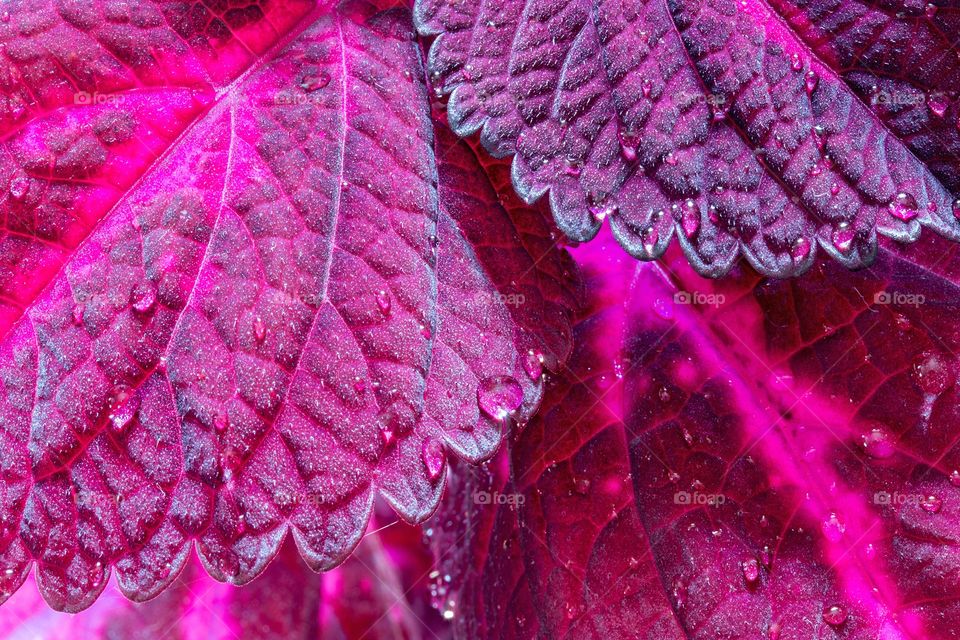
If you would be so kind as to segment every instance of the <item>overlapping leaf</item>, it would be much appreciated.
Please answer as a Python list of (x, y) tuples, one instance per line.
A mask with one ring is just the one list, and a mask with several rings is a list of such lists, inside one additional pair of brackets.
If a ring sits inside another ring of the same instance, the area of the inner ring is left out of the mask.
[[(673, 255), (665, 268), (647, 264), (636, 269), (623, 312), (596, 316), (578, 329), (585, 350), (570, 361), (573, 379), (548, 390), (543, 412), (511, 447), (509, 475), (468, 476), (464, 501), (485, 490), (523, 498), (522, 502), (493, 504), (464, 519), (443, 508), (446, 537), (462, 538), (478, 559), (476, 571), (457, 577), (448, 596), (459, 604), (460, 637), (471, 637), (471, 623), (491, 637), (650, 638), (891, 638), (937, 640), (957, 637), (957, 509), (960, 502), (960, 450), (958, 446), (957, 248), (939, 239), (928, 246), (884, 248), (872, 269), (853, 273), (827, 262), (797, 281), (770, 281), (747, 271), (719, 284), (692, 275), (681, 256)], [(534, 631), (518, 633), (508, 623), (511, 610), (524, 605)], [(616, 489), (627, 475), (633, 482), (627, 499)], [(615, 269), (614, 290), (626, 289)]]
[(813, 264), (818, 247), (850, 268), (873, 262), (878, 233), (901, 240), (916, 240), (923, 225), (953, 240), (960, 238), (957, 171), (958, 148), (956, 93), (960, 79), (955, 46), (960, 37), (955, 7), (909, 2), (901, 8), (856, 0), (819, 2), (704, 0), (645, 0), (627, 4), (602, 0), (497, 0), (470, 4), (453, 0), (418, 0), (415, 13), (420, 33), (433, 37), (429, 65), (437, 92), (448, 95), (451, 126), (463, 136), (478, 130), (485, 145), (496, 156), (514, 155), (513, 183), (528, 202), (547, 193), (559, 226), (575, 241), (593, 238), (605, 218), (625, 249), (644, 260), (660, 256), (674, 237), (698, 272), (715, 277), (727, 272), (740, 254), (762, 273), (783, 276), (801, 273)]
[(571, 270), (532, 210), (502, 208), (470, 149), (432, 126), (422, 70), (407, 12), (376, 12), (366, 4), (309, 7), (302, 3), (250, 3), (241, 8), (209, 9), (202, 5), (22, 2), (0, 24), (9, 113), (2, 145), (8, 159), (0, 336), (0, 591), (7, 598), (36, 563), (39, 590), (55, 608), (74, 611), (91, 605), (114, 567), (122, 592), (135, 599), (151, 598), (175, 577), (194, 546), (213, 577), (242, 584), (260, 573), (289, 532), (314, 570), (342, 562), (364, 531), (374, 496), (379, 492), (409, 521), (431, 514), (443, 487), (447, 451), (475, 461), (493, 453), (511, 419), (527, 419), (541, 397), (541, 366), (554, 366), (568, 355), (570, 288), (556, 277)]

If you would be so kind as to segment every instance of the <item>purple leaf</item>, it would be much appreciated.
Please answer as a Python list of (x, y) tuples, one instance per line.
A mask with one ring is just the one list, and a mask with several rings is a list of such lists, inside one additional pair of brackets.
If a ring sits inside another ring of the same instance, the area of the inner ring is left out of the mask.
[[(471, 148), (432, 125), (418, 48), (405, 10), (375, 13), (364, 4), (310, 8), (290, 2), (256, 4), (214, 15), (200, 5), (186, 12), (161, 6), (25, 5), (0, 26), (12, 80), (9, 94), (23, 96), (26, 112), (5, 124), (10, 181), (2, 243), (0, 346), (0, 598), (9, 597), (36, 563), (39, 591), (55, 609), (76, 611), (91, 605), (115, 569), (120, 590), (134, 600), (148, 600), (176, 578), (194, 545), (212, 577), (243, 585), (262, 571), (290, 532), (306, 562), (316, 571), (340, 564), (361, 538), (376, 494), (383, 495), (407, 521), (422, 521), (434, 510), (443, 487), (448, 454), (479, 461), (493, 454), (512, 421), (529, 419), (543, 392), (538, 366), (557, 367), (569, 353), (570, 259), (550, 241), (547, 221), (526, 206), (501, 207)], [(486, 395), (492, 380), (511, 393)]]
[[(456, 556), (440, 555), (440, 562), (460, 566), (472, 556), (472, 570), (456, 575), (447, 596), (458, 603), (459, 637), (531, 637), (509, 631), (510, 606), (536, 616), (530, 627), (549, 637), (649, 638), (863, 638), (944, 639), (957, 637), (957, 511), (960, 500), (960, 450), (957, 446), (958, 258), (956, 246), (936, 238), (908, 250), (885, 244), (872, 268), (851, 273), (834, 263), (819, 264), (800, 280), (775, 281), (746, 270), (721, 283), (698, 278), (675, 251), (664, 266), (605, 267), (605, 280), (587, 282), (600, 296), (575, 331), (580, 345), (560, 380), (548, 388), (543, 410), (511, 445), (504, 467), (456, 474), (451, 504), (437, 514), (445, 551), (462, 539)], [(467, 516), (465, 506), (479, 491), (523, 498), (494, 500)], [(592, 245), (579, 250), (588, 265), (606, 250)], [(625, 306), (610, 308), (611, 291), (630, 291)], [(468, 624), (485, 625), (471, 636)]]
[(519, 195), (530, 202), (547, 193), (559, 227), (576, 242), (591, 239), (606, 219), (622, 247), (646, 261), (662, 255), (674, 236), (696, 271), (713, 277), (726, 273), (741, 254), (759, 272), (780, 277), (802, 273), (814, 263), (818, 246), (849, 268), (870, 264), (876, 256), (876, 233), (903, 241), (915, 241), (924, 225), (955, 241), (960, 235), (956, 155), (960, 148), (955, 100), (960, 78), (956, 56), (940, 53), (960, 36), (953, 8), (925, 11), (920, 3), (901, 13), (865, 2), (764, 3), (752, 1), (647, 0), (629, 5), (604, 0), (464, 3), (453, 0), (417, 0), (415, 15), (420, 34), (437, 37), (430, 48), (429, 66), (437, 93), (449, 96), (448, 111), (452, 128), (462, 136), (481, 130), (482, 143), (496, 156), (514, 155), (512, 178)]

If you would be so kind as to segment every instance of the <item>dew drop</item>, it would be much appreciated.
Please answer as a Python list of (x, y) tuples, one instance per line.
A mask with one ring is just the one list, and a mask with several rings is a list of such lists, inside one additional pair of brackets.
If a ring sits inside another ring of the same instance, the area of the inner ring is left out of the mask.
[(255, 317), (253, 321), (253, 328), (254, 336), (257, 342), (264, 342), (266, 335), (266, 327), (261, 317)]
[(926, 393), (938, 395), (944, 392), (949, 385), (951, 376), (948, 366), (942, 357), (936, 353), (924, 352), (913, 366), (913, 377), (918, 386)]
[(772, 561), (773, 557), (772, 551), (769, 546), (764, 546), (762, 550), (761, 549), (760, 559), (763, 565), (768, 571), (772, 565)]
[(831, 185), (830, 191), (831, 195), (835, 196), (839, 194), (841, 189), (839, 184), (835, 182)]
[(566, 174), (573, 177), (577, 177), (581, 175), (582, 171), (582, 167), (580, 163), (575, 160), (569, 158), (565, 161), (564, 170)]
[(584, 478), (580, 477), (573, 480), (574, 488), (576, 492), (581, 495), (587, 495), (591, 486), (591, 482), (589, 478)]
[(899, 192), (888, 205), (891, 215), (905, 222), (912, 220), (918, 215), (918, 206), (916, 200), (912, 194), (905, 192)]
[(828, 517), (821, 523), (821, 528), (825, 537), (830, 541), (834, 543), (838, 542), (842, 538), (845, 531), (845, 526), (835, 513), (830, 513)]
[(445, 456), (443, 448), (439, 440), (433, 438), (429, 438), (423, 443), (422, 454), (422, 459), (427, 471), (428, 477), (432, 480), (436, 480), (441, 474), (444, 468)]
[(669, 151), (664, 158), (664, 162), (668, 165), (673, 166), (677, 165), (678, 161), (674, 153)]
[(621, 131), (617, 133), (620, 145), (621, 154), (626, 161), (631, 162), (635, 161), (637, 158), (637, 151), (638, 139), (636, 134), (630, 131)]
[(523, 391), (519, 383), (509, 376), (492, 376), (482, 380), (477, 391), (479, 408), (487, 415), (497, 421), (503, 421), (511, 413), (518, 409), (523, 401)]
[(608, 202), (606, 198), (602, 198), (599, 200), (591, 204), (589, 210), (591, 214), (597, 222), (602, 222), (607, 217), (616, 211), (616, 206)]
[(692, 199), (686, 199), (680, 207), (681, 211), (681, 226), (685, 235), (689, 238), (693, 237), (699, 229), (700, 223), (700, 212), (697, 203)]
[(801, 262), (810, 254), (810, 243), (806, 238), (800, 237), (795, 240), (791, 249), (791, 257), (796, 262)]
[(862, 445), (866, 454), (872, 458), (883, 459), (891, 457), (895, 452), (895, 445), (894, 440), (890, 433), (884, 429), (878, 427), (870, 430), (861, 436)]
[(535, 381), (539, 380), (542, 376), (543, 370), (543, 363), (544, 359), (543, 354), (531, 349), (525, 355), (523, 361), (523, 366), (525, 371), (530, 378)]
[(653, 309), (657, 316), (663, 319), (668, 320), (673, 318), (675, 314), (673, 304), (671, 301), (664, 297), (657, 297), (653, 303)]
[(652, 88), (652, 84), (649, 78), (645, 78), (641, 83), (642, 92), (644, 97), (649, 98), (651, 94)]
[(960, 219), (960, 199), (955, 199), (952, 203), (952, 211), (955, 218)]
[(420, 332), (423, 337), (429, 341), (432, 337), (432, 332), (429, 326), (420, 326)]
[(720, 122), (725, 120), (728, 114), (728, 108), (725, 102), (719, 102), (719, 103), (711, 105), (711, 117), (714, 122)]
[(130, 300), (132, 309), (139, 314), (146, 314), (153, 310), (156, 303), (156, 292), (151, 283), (142, 283), (135, 286), (131, 292)]
[(85, 309), (85, 304), (75, 304), (72, 310), (72, 319), (75, 325), (82, 325), (84, 317)]
[(330, 75), (324, 72), (321, 72), (316, 74), (309, 74), (303, 77), (300, 83), (300, 88), (307, 92), (312, 92), (326, 87), (330, 81)]
[(925, 16), (929, 19), (933, 19), (937, 13), (938, 7), (932, 3), (928, 3), (925, 7), (925, 12), (924, 10)]
[(391, 444), (395, 438), (394, 432), (389, 426), (385, 424), (381, 424), (379, 430), (380, 440), (384, 448), (385, 448)]
[(366, 383), (363, 379), (358, 377), (355, 380), (353, 385), (354, 389), (357, 394), (361, 395), (365, 393), (367, 387)]
[(755, 558), (748, 558), (741, 561), (741, 568), (744, 579), (748, 586), (752, 586), (756, 584), (759, 578), (759, 564)]
[(655, 226), (650, 226), (642, 231), (641, 236), (644, 245), (644, 249), (649, 253), (653, 252), (659, 239), (659, 232)]
[(812, 94), (816, 90), (819, 80), (817, 73), (811, 70), (806, 73), (804, 77), (804, 83), (805, 89), (808, 94)]
[(140, 406), (140, 399), (139, 394), (130, 392), (129, 390), (123, 389), (115, 393), (115, 403), (109, 416), (112, 430), (116, 433), (120, 434), (124, 432), (132, 422), (138, 411)]
[(844, 623), (847, 618), (847, 612), (845, 608), (839, 605), (833, 605), (826, 607), (823, 611), (823, 620), (832, 626), (838, 626)]
[(854, 237), (854, 231), (847, 222), (841, 222), (834, 230), (832, 234), (832, 241), (837, 250), (846, 253), (851, 249)]
[(960, 487), (960, 470), (954, 469), (949, 476), (949, 480), (952, 485), (956, 487)]
[(378, 308), (384, 316), (389, 316), (391, 313), (391, 307), (392, 305), (390, 295), (384, 290), (380, 290), (375, 295), (375, 300)]
[(791, 57), (791, 68), (795, 71), (800, 71), (803, 67), (803, 63), (801, 58), (798, 53), (794, 53)]
[(218, 412), (214, 417), (213, 422), (213, 427), (215, 432), (221, 434), (225, 433), (229, 426), (229, 419), (227, 414), (222, 412)]
[(932, 495), (927, 495), (921, 499), (920, 504), (921, 508), (928, 513), (935, 514), (941, 510), (942, 506), (942, 501), (939, 497)]
[(4, 23), (8, 23), (10, 20), (10, 16), (9, 12), (5, 11), (0, 15), (0, 20)]
[(24, 199), (29, 190), (30, 182), (28, 178), (22, 176), (16, 178), (10, 183), (9, 190), (10, 198), (16, 201), (20, 201)]
[(948, 109), (949, 107), (949, 99), (946, 94), (939, 92), (929, 94), (927, 101), (927, 105), (932, 113), (933, 113), (938, 117), (943, 117)]
[(769, 640), (779, 640), (781, 632), (781, 626), (779, 622), (774, 622), (769, 625), (768, 631), (768, 636)]
[(683, 609), (687, 600), (687, 587), (683, 580), (677, 578), (673, 583), (671, 591), (676, 609)]

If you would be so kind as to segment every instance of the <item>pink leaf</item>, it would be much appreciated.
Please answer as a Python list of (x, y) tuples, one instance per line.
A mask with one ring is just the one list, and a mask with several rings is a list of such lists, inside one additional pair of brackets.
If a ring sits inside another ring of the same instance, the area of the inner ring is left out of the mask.
[(607, 0), (463, 3), (452, 0), (417, 0), (415, 14), (420, 34), (436, 37), (430, 49), (429, 67), (438, 95), (448, 95), (451, 127), (462, 136), (480, 130), (483, 143), (496, 157), (514, 155), (512, 182), (528, 202), (547, 194), (559, 227), (575, 241), (592, 239), (606, 219), (622, 247), (645, 261), (661, 256), (674, 237), (697, 272), (715, 277), (727, 272), (741, 254), (761, 273), (787, 277), (812, 266), (818, 247), (850, 268), (871, 264), (876, 254), (876, 233), (903, 241), (915, 241), (924, 225), (953, 240), (960, 238), (957, 170), (956, 92), (960, 83), (960, 65), (943, 50), (960, 36), (953, 8), (928, 11), (918, 2), (899, 12), (867, 2), (644, 1), (626, 4)]
[[(570, 350), (568, 318), (576, 294), (559, 278), (570, 273), (569, 259), (548, 240), (549, 227), (537, 210), (500, 206), (471, 149), (431, 123), (420, 59), (407, 12), (346, 5), (334, 9), (289, 2), (253, 4), (214, 15), (201, 4), (185, 12), (162, 5), (69, 5), (61, 10), (27, 3), (0, 27), (11, 39), (6, 46), (11, 96), (21, 96), (28, 111), (5, 123), (11, 179), (2, 255), (11, 262), (0, 273), (0, 470), (0, 593), (8, 598), (36, 563), (40, 592), (55, 609), (76, 611), (91, 605), (115, 569), (120, 590), (134, 600), (150, 599), (176, 578), (195, 544), (206, 569), (217, 579), (243, 585), (265, 569), (289, 531), (305, 560), (316, 571), (341, 563), (362, 537), (375, 495), (382, 494), (407, 521), (421, 521), (434, 510), (443, 487), (448, 454), (478, 461), (492, 455), (512, 422), (528, 420), (542, 395), (542, 377), (530, 372), (530, 354), (556, 368)], [(485, 390), (493, 379), (513, 390), (485, 413)]]

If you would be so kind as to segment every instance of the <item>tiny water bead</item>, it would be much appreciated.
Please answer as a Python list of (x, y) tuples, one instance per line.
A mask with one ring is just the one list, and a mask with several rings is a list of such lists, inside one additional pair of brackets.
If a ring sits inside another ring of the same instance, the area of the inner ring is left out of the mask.
[(543, 372), (543, 367), (544, 357), (542, 353), (531, 349), (524, 355), (523, 362), (523, 366), (525, 371), (530, 378), (535, 381), (539, 380), (542, 376)]
[(492, 376), (482, 380), (478, 387), (478, 405), (482, 412), (496, 421), (502, 421), (519, 408), (523, 401), (523, 389), (516, 380), (508, 376)]
[(861, 443), (866, 454), (871, 457), (877, 459), (885, 459), (891, 457), (895, 452), (895, 439), (885, 428), (877, 427), (868, 431), (861, 436)]
[(836, 513), (830, 513), (827, 517), (821, 524), (821, 529), (825, 537), (831, 542), (836, 543), (842, 538), (846, 528), (844, 524), (839, 518)]
[(759, 578), (760, 570), (758, 561), (754, 558), (748, 558), (741, 561), (741, 569), (744, 579), (748, 586), (752, 586), (756, 584)]
[(806, 73), (804, 77), (804, 83), (805, 89), (808, 94), (812, 94), (816, 89), (818, 85), (819, 81), (819, 77), (816, 72), (811, 70)]
[(927, 104), (931, 112), (938, 117), (943, 117), (948, 109), (950, 104), (948, 96), (941, 92), (935, 92), (928, 95)]
[(264, 342), (266, 335), (266, 328), (263, 320), (259, 317), (255, 317), (252, 324), (253, 329), (254, 337), (257, 342)]
[(952, 374), (945, 358), (936, 353), (924, 352), (914, 364), (913, 371), (913, 378), (920, 389), (926, 393), (938, 395), (944, 392), (952, 381)]
[(841, 252), (846, 253), (851, 249), (855, 235), (852, 227), (846, 222), (841, 222), (834, 230), (832, 236), (832, 241), (835, 248)]
[(920, 501), (920, 505), (923, 510), (929, 513), (934, 514), (939, 513), (943, 505), (942, 499), (934, 495), (926, 495)]
[(806, 238), (800, 237), (795, 240), (791, 249), (791, 257), (796, 262), (801, 262), (810, 254), (811, 243)]
[(130, 299), (132, 310), (139, 314), (146, 314), (152, 311), (156, 303), (156, 291), (150, 282), (139, 284), (132, 289)]
[(28, 178), (22, 176), (16, 178), (10, 183), (9, 192), (10, 198), (16, 201), (20, 201), (24, 199), (29, 190), (30, 182)]
[(389, 316), (391, 313), (392, 302), (389, 294), (384, 290), (378, 290), (375, 295), (375, 301), (378, 308), (384, 316)]
[(838, 626), (844, 623), (847, 619), (848, 615), (846, 609), (841, 605), (835, 604), (824, 607), (823, 616), (824, 621), (832, 626)]
[(431, 480), (436, 480), (441, 474), (444, 468), (445, 456), (442, 444), (436, 438), (428, 438), (424, 443), (422, 449), (422, 459), (428, 475)]
[(700, 212), (699, 207), (695, 200), (691, 199), (686, 199), (680, 206), (680, 222), (682, 230), (687, 238), (691, 238), (696, 234), (699, 229), (700, 223)]
[(960, 470), (955, 469), (951, 471), (949, 476), (949, 480), (952, 485), (956, 487), (960, 487)]

